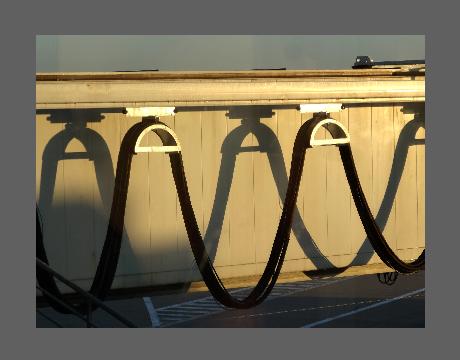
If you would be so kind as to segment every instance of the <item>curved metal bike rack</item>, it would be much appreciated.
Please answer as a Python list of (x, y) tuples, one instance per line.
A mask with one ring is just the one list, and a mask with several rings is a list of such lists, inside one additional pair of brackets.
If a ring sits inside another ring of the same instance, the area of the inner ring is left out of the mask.
[[(331, 118), (327, 118), (322, 120), (318, 120), (311, 130), (308, 146), (311, 147), (321, 146), (336, 145), (341, 145), (350, 143), (350, 136), (346, 128), (339, 122)], [(331, 139), (316, 139), (317, 132), (323, 127), (330, 133), (333, 138)]]
[[(180, 143), (176, 134), (168, 127), (162, 124), (158, 123), (147, 127), (141, 132), (136, 141), (134, 149), (134, 153), (154, 152), (161, 153), (169, 153), (180, 152), (181, 148)], [(141, 146), (140, 144), (145, 135), (151, 131), (155, 132), (161, 140), (164, 146)]]
[[(89, 293), (101, 300), (106, 297), (113, 281), (117, 267), (121, 246), (125, 213), (132, 159), (133, 155), (140, 152), (169, 152), (170, 156), (180, 154), (180, 145), (174, 132), (155, 118), (149, 117), (131, 127), (125, 135), (122, 141), (118, 158), (111, 210), (104, 243), (102, 251)], [(51, 296), (45, 296), (52, 307), (59, 312), (64, 313), (70, 312), (59, 303), (63, 296), (54, 278), (44, 271), (37, 269), (37, 280), (40, 286), (48, 292)], [(43, 240), (43, 234), (39, 218), (37, 206), (36, 214), (36, 230), (37, 234), (36, 239), (37, 258), (48, 265), (48, 261)], [(141, 141), (148, 131), (154, 131), (160, 138), (164, 146), (148, 147), (139, 146)], [(80, 312), (87, 312), (85, 300), (78, 298), (76, 308)], [(92, 312), (98, 307), (94, 305), (91, 310)]]
[[(181, 154), (181, 148), (177, 135), (168, 127), (154, 118), (147, 118), (131, 127), (123, 139), (118, 160), (113, 202), (106, 239), (101, 257), (90, 293), (101, 298), (105, 297), (114, 278), (119, 256), (132, 157), (134, 154), (148, 152), (169, 153), (171, 167), (186, 229), (194, 257), (202, 276), (212, 295), (225, 306), (237, 308), (248, 308), (259, 304), (269, 295), (279, 275), (287, 249), (293, 214), (296, 203), (307, 149), (318, 146), (336, 145), (340, 147), (340, 154), (352, 195), (363, 225), (371, 243), (383, 262), (397, 271), (407, 273), (419, 270), (425, 266), (425, 251), (414, 261), (406, 263), (397, 256), (389, 246), (374, 219), (360, 185), (350, 146), (350, 137), (346, 128), (339, 122), (331, 118), (325, 113), (316, 113), (313, 119), (303, 124), (297, 133), (294, 143), (290, 174), (282, 214), (270, 256), (264, 271), (258, 283), (247, 297), (241, 300), (232, 297), (220, 279), (207, 253), (191, 202)], [(161, 139), (163, 146), (140, 146), (141, 141), (149, 131), (155, 132)], [(37, 272), (37, 279), (43, 284), (43, 288), (51, 287), (53, 293), (60, 296), (56, 286), (49, 283), (45, 277)], [(317, 133), (322, 126), (331, 134), (332, 139), (315, 139)], [(42, 259), (47, 264), (46, 254), (43, 247)]]

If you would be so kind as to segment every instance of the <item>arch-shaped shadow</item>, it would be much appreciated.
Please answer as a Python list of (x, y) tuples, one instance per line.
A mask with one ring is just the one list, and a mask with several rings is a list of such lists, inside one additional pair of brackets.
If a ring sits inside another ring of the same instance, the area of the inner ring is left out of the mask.
[[(205, 244), (211, 259), (215, 259), (219, 239), (221, 232), (236, 163), (236, 157), (237, 153), (258, 151), (267, 153), (270, 166), (277, 187), (280, 200), (284, 202), (288, 179), (287, 172), (281, 147), (276, 134), (266, 125), (260, 122), (261, 118), (272, 117), (275, 107), (265, 106), (245, 106), (229, 108), (227, 115), (231, 118), (241, 119), (241, 125), (228, 133), (221, 147), (222, 157), (211, 216), (204, 237)], [(414, 114), (414, 119), (408, 122), (400, 132), (384, 197), (375, 218), (381, 229), (386, 226), (406, 162), (409, 146), (424, 143), (424, 140), (415, 139), (416, 134), (420, 127), (424, 127), (424, 117), (419, 105), (408, 105), (401, 110), (405, 113)], [(305, 254), (318, 269), (333, 269), (338, 274), (349, 266), (360, 265), (369, 261), (375, 252), (366, 237), (363, 242), (355, 257), (348, 266), (338, 268), (323, 254), (310, 234), (303, 221), (297, 206), (293, 216), (292, 229), (298, 240)], [(241, 146), (244, 140), (249, 134), (253, 134), (258, 141), (259, 146), (245, 147)], [(303, 170), (308, 169), (308, 162)], [(273, 156), (278, 153), (282, 156)]]
[[(260, 122), (261, 118), (274, 116), (273, 107), (267, 106), (244, 106), (228, 108), (227, 116), (232, 119), (241, 119), (241, 125), (228, 133), (221, 147), (222, 159), (217, 182), (215, 197), (209, 223), (204, 236), (204, 241), (210, 257), (213, 261), (215, 257), (221, 232), (236, 163), (236, 158), (238, 153), (259, 151), (267, 154), (270, 166), (281, 201), (284, 202), (288, 181), (288, 177), (281, 147), (276, 134), (266, 125)], [(297, 238), (301, 240), (301, 247), (317, 268), (329, 268), (334, 266), (320, 251), (303, 223), (299, 210), (296, 205), (294, 210), (292, 228)], [(254, 134), (259, 145), (250, 147), (242, 147), (243, 140), (250, 134)]]
[[(222, 157), (211, 215), (204, 239), (210, 258), (215, 259), (219, 239), (221, 232), (236, 163), (236, 154), (243, 152), (259, 151), (266, 152), (281, 202), (284, 201), (288, 180), (287, 172), (281, 147), (276, 134), (259, 120), (273, 115), (273, 109), (283, 107), (259, 106), (225, 108), (230, 118), (241, 119), (241, 126), (234, 129), (227, 135), (221, 147)], [(66, 122), (66, 129), (57, 134), (48, 142), (43, 153), (43, 162), (40, 183), (40, 191), (39, 206), (47, 208), (52, 204), (58, 161), (75, 158), (87, 158), (94, 161), (98, 186), (105, 210), (109, 212), (112, 200), (110, 190), (114, 184), (114, 171), (108, 147), (103, 138), (95, 131), (86, 127), (87, 121), (99, 121), (103, 118), (100, 110), (55, 110), (42, 112), (51, 115), (48, 119), (52, 122)], [(375, 220), (383, 230), (387, 223), (407, 158), (409, 146), (419, 144), (424, 141), (414, 139), (419, 128), (424, 126), (424, 116), (410, 107), (405, 107), (402, 112), (414, 113), (414, 119), (405, 125), (399, 136), (386, 191)], [(303, 222), (299, 211), (296, 206), (293, 217), (292, 228), (305, 254), (317, 268), (337, 269), (320, 250)], [(367, 263), (373, 255), (373, 249), (365, 239), (356, 256), (349, 266)], [(66, 154), (65, 149), (73, 138), (79, 140), (88, 152), (82, 153)], [(242, 147), (243, 140), (252, 133), (258, 141), (259, 145), (254, 147)], [(111, 109), (102, 112), (122, 112)], [(366, 255), (363, 259), (360, 255)]]
[[(120, 112), (122, 110), (110, 109), (86, 109), (84, 110), (37, 110), (37, 114), (50, 114), (46, 119), (52, 123), (65, 123), (65, 129), (54, 135), (48, 142), (43, 150), (40, 180), (38, 205), (39, 209), (51, 209), (60, 211), (64, 209), (61, 205), (54, 209), (53, 204), (58, 164), (60, 160), (86, 159), (94, 163), (96, 179), (105, 214), (110, 214), (112, 203), (112, 192), (115, 181), (115, 173), (109, 149), (103, 137), (96, 131), (86, 126), (90, 122), (100, 122), (104, 117), (101, 113)], [(92, 204), (74, 204), (70, 206), (78, 207), (81, 212), (94, 211), (95, 221), (108, 221), (108, 216), (98, 212), (94, 209)], [(85, 152), (66, 152), (67, 147), (74, 138), (84, 146)], [(129, 238), (124, 228), (123, 235), (129, 246)], [(45, 220), (47, 214), (42, 212), (40, 212)], [(43, 240), (46, 244), (46, 234)], [(66, 203), (66, 208), (70, 205)]]
[[(425, 128), (424, 107), (417, 103), (404, 106), (401, 111), (406, 114), (411, 114), (415, 117), (407, 123), (401, 130), (396, 145), (391, 169), (385, 193), (375, 219), (381, 230), (384, 229), (388, 221), (404, 169), (407, 158), (409, 147), (415, 145), (425, 144), (425, 139), (416, 139), (416, 134), (420, 128)], [(366, 238), (359, 249), (356, 257), (352, 261), (349, 266), (359, 265), (363, 261), (368, 262), (375, 253), (368, 239)], [(358, 259), (359, 254), (367, 254), (364, 259)]]

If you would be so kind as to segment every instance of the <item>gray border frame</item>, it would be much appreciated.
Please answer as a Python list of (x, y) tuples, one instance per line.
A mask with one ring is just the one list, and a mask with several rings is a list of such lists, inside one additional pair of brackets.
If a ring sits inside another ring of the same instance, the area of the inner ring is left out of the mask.
[[(165, 4), (145, 1), (141, 4), (112, 1), (108, 4), (86, 1), (67, 3), (43, 0), (39, 2), (12, 3), (2, 13), (1, 31), (2, 39), (2, 71), (3, 127), (0, 152), (3, 164), (2, 179), (2, 317), (3, 337), (1, 353), (9, 358), (56, 358), (64, 356), (71, 359), (93, 358), (118, 359), (164, 356), (168, 358), (206, 356), (222, 358), (239, 357), (276, 358), (321, 356), (325, 358), (362, 358), (415, 357), (456, 353), (459, 312), (457, 308), (456, 279), (450, 277), (456, 271), (454, 255), (458, 253), (457, 229), (459, 172), (454, 157), (459, 123), (451, 113), (458, 101), (455, 97), (456, 56), (445, 55), (458, 41), (453, 34), (459, 11), (454, 6), (432, 2), (428, 4), (414, 1), (390, 2), (353, 1), (313, 4), (308, 2), (268, 1), (258, 3), (234, 1), (224, 3), (196, 1), (179, 4), (169, 1)], [(207, 34), (357, 34), (426, 34), (427, 70), (427, 115), (428, 121), (427, 182), (427, 298), (426, 329), (388, 330), (293, 329), (289, 330), (262, 329), (124, 330), (68, 330), (35, 329), (33, 240), (34, 236), (34, 166), (35, 134), (34, 115), (35, 34), (63, 34)]]

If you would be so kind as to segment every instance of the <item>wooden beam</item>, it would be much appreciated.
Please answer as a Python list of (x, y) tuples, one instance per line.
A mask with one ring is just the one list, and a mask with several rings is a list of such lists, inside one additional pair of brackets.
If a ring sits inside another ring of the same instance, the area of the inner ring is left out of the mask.
[(287, 78), (344, 77), (393, 77), (424, 76), (424, 69), (402, 68), (393, 68), (382, 69), (355, 69), (333, 70), (268, 70), (234, 71), (146, 71), (120, 72), (68, 72), (36, 73), (36, 81), (62, 81), (85, 80), (148, 80), (173, 79), (177, 80), (192, 79), (265, 79), (272, 78), (283, 79)]
[(307, 79), (303, 78), (245, 79), (187, 79), (111, 80), (36, 81), (36, 109), (57, 108), (88, 108), (154, 106), (210, 106), (270, 104), (275, 105), (309, 103), (322, 103), (337, 102), (346, 104), (351, 103), (418, 101), (425, 101), (425, 82), (423, 77), (403, 79), (399, 78), (366, 78), (358, 77), (334, 78), (321, 77)]

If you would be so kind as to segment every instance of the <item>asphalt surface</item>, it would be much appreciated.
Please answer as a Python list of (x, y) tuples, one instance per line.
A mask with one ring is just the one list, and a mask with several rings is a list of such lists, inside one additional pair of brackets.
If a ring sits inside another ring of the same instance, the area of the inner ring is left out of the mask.
[[(262, 328), (301, 328), (305, 327), (346, 328), (425, 328), (425, 273), (422, 271), (414, 274), (406, 275), (400, 274), (396, 282), (391, 286), (379, 283), (376, 274), (347, 277), (326, 278), (277, 284), (272, 293), (263, 303), (251, 309), (241, 310), (225, 308), (214, 300), (207, 291), (164, 295), (151, 293), (138, 297), (106, 301), (107, 305), (140, 327), (183, 328), (239, 328), (243, 327)], [(63, 327), (85, 327), (85, 323), (71, 315), (62, 315), (47, 307), (39, 307), (36, 316), (36, 327)], [(101, 310), (96, 310), (91, 318), (99, 327), (122, 327), (122, 325)], [(250, 288), (238, 288), (231, 291), (235, 296), (243, 297), (249, 293)]]

